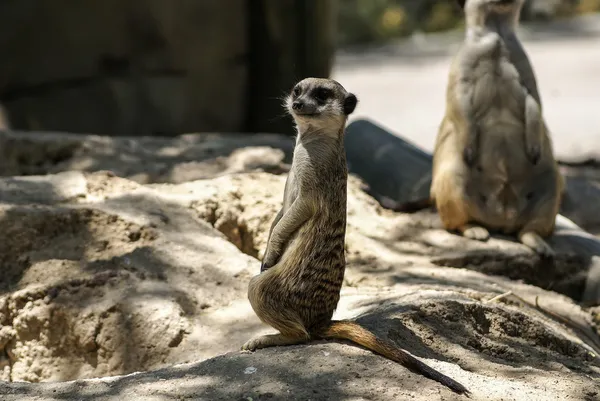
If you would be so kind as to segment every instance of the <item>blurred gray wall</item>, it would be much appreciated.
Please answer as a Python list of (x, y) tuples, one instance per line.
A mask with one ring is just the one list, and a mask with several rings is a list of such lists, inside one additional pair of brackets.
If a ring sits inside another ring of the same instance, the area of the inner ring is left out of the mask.
[(0, 5), (0, 99), (13, 129), (66, 131), (107, 135), (174, 135), (187, 132), (210, 131), (291, 131), (290, 121), (282, 117), (281, 96), (299, 79), (309, 75), (329, 76), (334, 43), (337, 0), (2, 0)]

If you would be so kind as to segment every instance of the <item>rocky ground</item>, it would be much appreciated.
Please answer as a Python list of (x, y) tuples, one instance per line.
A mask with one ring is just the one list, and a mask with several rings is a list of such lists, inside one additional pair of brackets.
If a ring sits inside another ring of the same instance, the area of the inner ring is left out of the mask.
[[(248, 281), (258, 271), (270, 222), (280, 205), (292, 144), (290, 139), (273, 135), (188, 135), (172, 139), (114, 138), (41, 133), (0, 133), (0, 268), (0, 367), (2, 400), (291, 400), (442, 400), (463, 399), (440, 385), (383, 358), (349, 344), (325, 342), (245, 353), (237, 350), (249, 337), (272, 331), (257, 319), (245, 298)], [(483, 244), (442, 231), (435, 213), (396, 214), (386, 210), (360, 189), (361, 181), (353, 175), (349, 182), (347, 250), (348, 269), (337, 318), (360, 316), (360, 321), (382, 336), (390, 338), (427, 363), (469, 387), (475, 400), (594, 400), (600, 398), (600, 308), (594, 306), (600, 298), (590, 272), (599, 270), (597, 240), (561, 216), (557, 233), (551, 242), (559, 254), (554, 261), (543, 260), (508, 238), (495, 238)]]

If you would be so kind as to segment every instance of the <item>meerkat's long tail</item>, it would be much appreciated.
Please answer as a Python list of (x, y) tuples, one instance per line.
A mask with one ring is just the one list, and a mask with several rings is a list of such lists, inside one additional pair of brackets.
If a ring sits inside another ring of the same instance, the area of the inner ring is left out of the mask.
[(398, 347), (389, 341), (380, 338), (376, 336), (370, 331), (353, 321), (342, 320), (340, 321), (334, 321), (320, 333), (320, 337), (327, 339), (339, 339), (348, 340), (353, 342), (417, 372), (448, 387), (453, 391), (460, 394), (469, 394), (469, 391), (462, 385), (449, 377), (430, 367)]

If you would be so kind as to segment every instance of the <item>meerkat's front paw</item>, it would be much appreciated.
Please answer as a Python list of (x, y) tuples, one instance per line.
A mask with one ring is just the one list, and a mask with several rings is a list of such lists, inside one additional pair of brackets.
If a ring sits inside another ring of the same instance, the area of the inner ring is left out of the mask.
[(477, 124), (473, 122), (469, 123), (467, 127), (468, 135), (467, 140), (463, 152), (463, 160), (469, 167), (473, 167), (476, 161), (480, 132), (479, 128)]
[(263, 257), (263, 259), (261, 263), (261, 272), (263, 272), (271, 268), (275, 263), (273, 255), (274, 254), (268, 247)]
[(270, 259), (264, 258), (261, 264), (261, 273), (271, 268), (271, 267), (275, 264), (270, 261)]
[(536, 145), (528, 145), (527, 148), (527, 156), (529, 161), (534, 165), (535, 165), (539, 162), (541, 155), (541, 149), (539, 145), (535, 144)]
[(475, 161), (475, 152), (474, 147), (470, 146), (466, 146), (463, 152), (463, 158), (465, 163), (469, 166), (473, 166)]

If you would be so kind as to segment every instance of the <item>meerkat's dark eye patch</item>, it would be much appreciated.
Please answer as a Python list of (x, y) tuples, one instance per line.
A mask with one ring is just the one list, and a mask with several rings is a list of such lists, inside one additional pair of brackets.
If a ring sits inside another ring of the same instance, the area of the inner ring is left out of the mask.
[(528, 201), (532, 199), (534, 195), (534, 193), (532, 192), (530, 192), (526, 194), (526, 198)]
[(333, 96), (333, 92), (330, 89), (322, 87), (317, 87), (319, 88), (314, 89), (312, 93), (313, 97), (320, 103), (322, 104), (326, 102), (327, 100)]
[(301, 91), (300, 87), (299, 86), (295, 86), (297, 87), (294, 87), (293, 92), (292, 90), (293, 97), (296, 97), (300, 95)]

